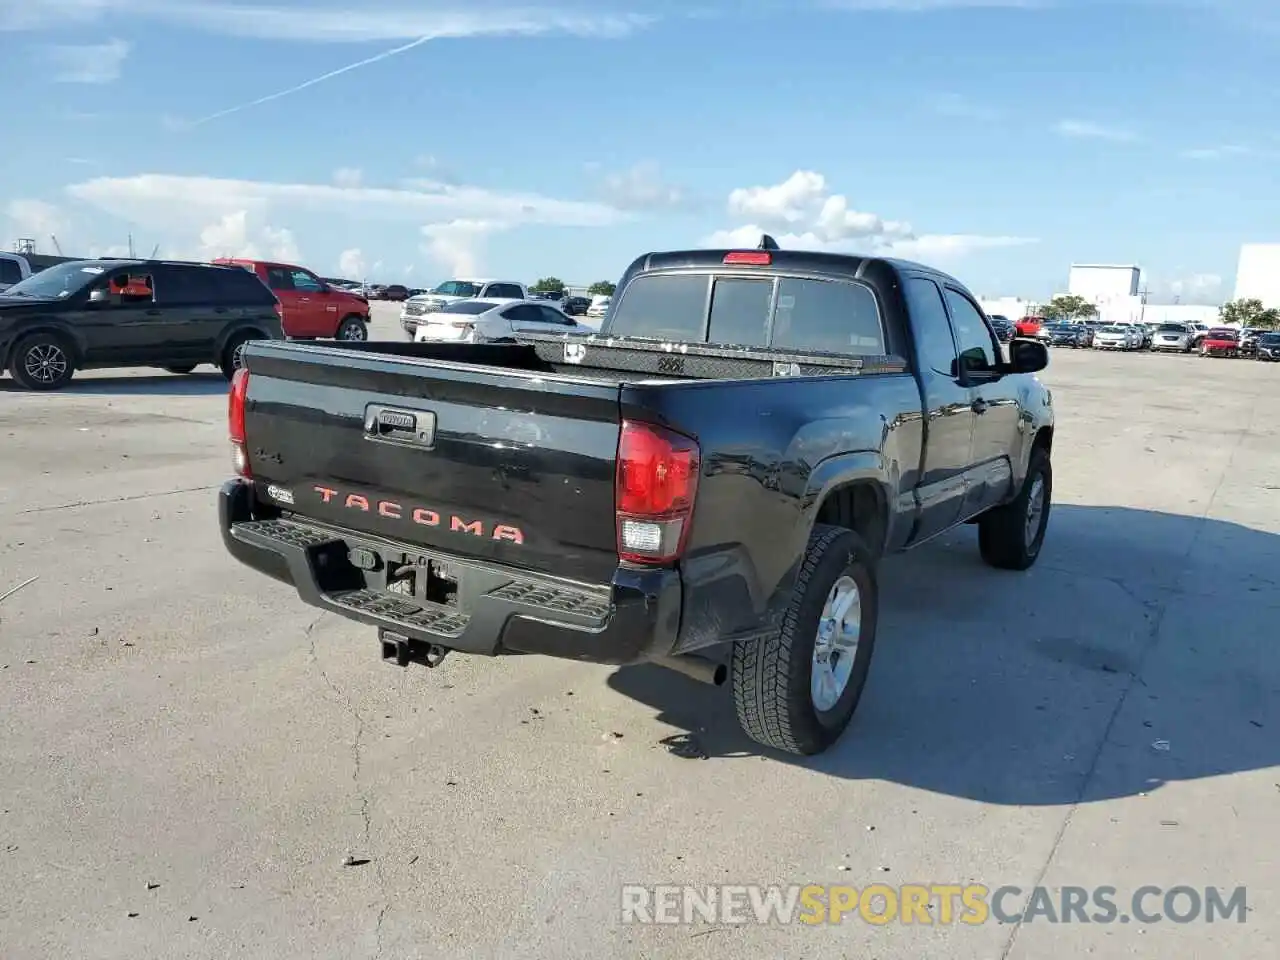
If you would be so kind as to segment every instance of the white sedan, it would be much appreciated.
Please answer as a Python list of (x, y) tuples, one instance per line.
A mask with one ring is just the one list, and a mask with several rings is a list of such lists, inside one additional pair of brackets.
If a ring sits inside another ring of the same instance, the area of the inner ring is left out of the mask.
[(466, 299), (449, 304), (437, 312), (425, 315), (425, 322), (419, 321), (414, 338), (414, 342), (462, 342), (473, 343), (509, 340), (520, 334), (591, 334), (597, 331), (580, 323), (549, 302), (503, 299)]
[(1100, 327), (1095, 330), (1093, 346), (1096, 350), (1112, 349), (1125, 351), (1136, 349), (1136, 338), (1130, 327), (1126, 325), (1113, 324)]

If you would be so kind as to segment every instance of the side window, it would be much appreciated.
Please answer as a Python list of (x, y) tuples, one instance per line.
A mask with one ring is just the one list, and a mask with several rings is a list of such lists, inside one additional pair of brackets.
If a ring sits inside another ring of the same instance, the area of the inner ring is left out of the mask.
[(777, 306), (774, 318), (772, 347), (819, 351), (850, 355), (879, 356), (886, 353), (885, 338), (875, 297), (869, 288), (859, 283), (843, 281), (784, 278), (779, 282)]
[(769, 313), (773, 294), (773, 279), (717, 278), (713, 287), (708, 340), (715, 343), (749, 346), (765, 346), (768, 342)]
[(955, 377), (959, 371), (955, 368), (958, 353), (941, 293), (936, 285), (931, 280), (920, 278), (908, 278), (904, 284), (904, 292), (907, 303), (921, 368), (927, 368), (945, 377)]
[(527, 304), (517, 304), (504, 311), (502, 315), (509, 320), (516, 323), (537, 323), (543, 321), (541, 313), (537, 307)]
[(966, 296), (951, 288), (947, 288), (945, 294), (952, 321), (962, 369), (966, 373), (980, 375), (994, 373), (997, 368), (1000, 356), (988, 327), (980, 311)]
[(157, 302), (163, 305), (204, 305), (213, 303), (224, 299), (206, 270), (199, 268), (167, 267), (157, 271), (160, 281), (157, 287)]
[(503, 299), (523, 299), (524, 295), (518, 286), (512, 284), (499, 283), (489, 285), (484, 295), (487, 297)]
[(110, 303), (120, 306), (136, 306), (154, 301), (154, 284), (152, 276), (147, 273), (135, 273), (125, 272), (111, 275), (105, 283), (94, 288), (96, 290), (104, 290), (108, 296)]
[(542, 322), (550, 324), (563, 325), (567, 325), (571, 323), (568, 317), (560, 311), (553, 308), (543, 307), (537, 307)]
[(13, 284), (20, 282), (22, 278), (21, 270), (17, 261), (6, 258), (0, 258), (0, 283)]
[(291, 272), (282, 267), (267, 267), (267, 283), (270, 289), (275, 290), (288, 291), (294, 289)]
[(291, 274), (292, 288), (300, 292), (313, 293), (321, 292), (324, 288), (322, 283), (310, 273), (304, 270), (292, 270)]

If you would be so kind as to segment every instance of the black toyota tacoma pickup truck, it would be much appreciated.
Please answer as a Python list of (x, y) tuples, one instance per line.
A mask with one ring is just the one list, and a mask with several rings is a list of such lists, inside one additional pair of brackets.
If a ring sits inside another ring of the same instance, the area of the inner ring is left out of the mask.
[(713, 683), (730, 682), (740, 723), (752, 739), (784, 751), (811, 755), (831, 745), (852, 717), (867, 676), (878, 620), (876, 561), (967, 522), (976, 522), (981, 555), (993, 567), (1023, 571), (1038, 558), (1049, 517), (1054, 423), (1050, 393), (1034, 375), (1049, 362), (1043, 344), (1014, 338), (1006, 355), (973, 296), (952, 277), (918, 264), (889, 259), (762, 249), (654, 253), (637, 258), (623, 277), (599, 336), (533, 336), (500, 343), (250, 343), (231, 387), (228, 424), (237, 474), (218, 494), (225, 547), (243, 563), (293, 586), (305, 602), (379, 629), (383, 658), (434, 665), (450, 650), (474, 654), (535, 653), (609, 664), (660, 663)]

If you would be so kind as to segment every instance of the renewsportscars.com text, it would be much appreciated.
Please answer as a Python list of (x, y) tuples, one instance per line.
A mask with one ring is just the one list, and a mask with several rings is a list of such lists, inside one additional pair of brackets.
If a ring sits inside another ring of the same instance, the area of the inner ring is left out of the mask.
[(836, 924), (846, 922), (918, 925), (980, 925), (990, 923), (1180, 924), (1247, 921), (1247, 888), (1141, 886), (1126, 894), (1111, 886), (1061, 888), (943, 884), (869, 885), (861, 888), (845, 885), (812, 885), (624, 886), (621, 892), (622, 923), (657, 924)]

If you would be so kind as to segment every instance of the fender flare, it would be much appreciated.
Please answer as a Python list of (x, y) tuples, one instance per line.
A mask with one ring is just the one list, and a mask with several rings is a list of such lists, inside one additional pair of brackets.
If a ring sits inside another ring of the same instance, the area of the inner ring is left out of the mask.
[(13, 357), (13, 350), (20, 341), (33, 334), (51, 333), (60, 337), (70, 347), (73, 362), (80, 367), (85, 355), (85, 347), (83, 337), (76, 332), (73, 327), (55, 316), (45, 317), (38, 316), (24, 321), (21, 327), (13, 331), (10, 339), (4, 346), (3, 353), (0, 357), (0, 369), (7, 369)]

